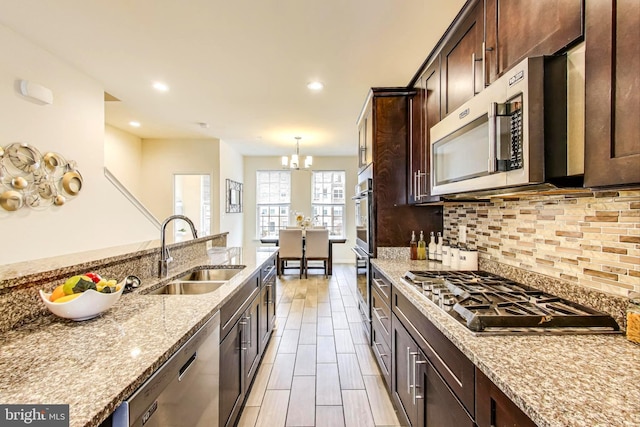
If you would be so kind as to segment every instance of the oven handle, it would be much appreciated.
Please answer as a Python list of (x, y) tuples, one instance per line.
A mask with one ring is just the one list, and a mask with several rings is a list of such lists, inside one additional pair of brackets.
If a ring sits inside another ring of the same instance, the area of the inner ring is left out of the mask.
[(496, 157), (497, 135), (497, 124), (496, 122), (498, 118), (497, 113), (497, 102), (492, 102), (489, 106), (488, 116), (489, 134), (489, 153), (487, 169), (489, 174), (496, 173)]
[(352, 246), (351, 251), (354, 252), (359, 260), (363, 260), (368, 258), (366, 255), (362, 255), (354, 246), (353, 248)]

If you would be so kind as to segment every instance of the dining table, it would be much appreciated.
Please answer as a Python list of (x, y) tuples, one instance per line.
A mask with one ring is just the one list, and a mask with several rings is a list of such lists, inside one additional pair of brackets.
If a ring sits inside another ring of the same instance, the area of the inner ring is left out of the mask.
[[(344, 237), (334, 236), (329, 236), (329, 240), (327, 274), (328, 276), (332, 275), (332, 262), (333, 244), (344, 244), (348, 240)], [(274, 244), (278, 247), (279, 241), (278, 236), (267, 236), (259, 238), (262, 244)], [(277, 262), (278, 270), (277, 274), (280, 274), (279, 267), (280, 262)], [(304, 234), (303, 236), (303, 245), (304, 243)]]

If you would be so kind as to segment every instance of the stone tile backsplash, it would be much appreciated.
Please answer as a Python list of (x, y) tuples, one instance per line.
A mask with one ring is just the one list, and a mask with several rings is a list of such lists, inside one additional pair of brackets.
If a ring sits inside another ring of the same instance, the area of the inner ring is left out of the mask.
[(628, 190), (593, 192), (587, 190), (580, 192), (493, 198), (484, 202), (447, 202), (444, 207), (444, 230), (445, 240), (453, 244), (458, 244), (458, 226), (467, 225), (467, 246), (478, 250), (481, 258), (517, 267), (571, 282), (581, 286), (621, 296), (627, 296), (632, 291), (640, 292), (640, 190)]

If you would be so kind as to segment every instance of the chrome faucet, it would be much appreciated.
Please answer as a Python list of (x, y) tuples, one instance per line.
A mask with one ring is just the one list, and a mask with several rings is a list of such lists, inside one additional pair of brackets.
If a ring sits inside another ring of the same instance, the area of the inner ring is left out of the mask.
[(197, 238), (197, 232), (193, 223), (189, 218), (183, 215), (172, 215), (164, 220), (161, 226), (161, 251), (159, 265), (159, 277), (163, 278), (168, 276), (168, 269), (169, 263), (173, 261), (173, 259), (170, 255), (168, 248), (166, 248), (166, 239), (165, 237), (167, 224), (173, 220), (178, 219), (186, 221), (189, 225), (191, 229), (194, 240)]

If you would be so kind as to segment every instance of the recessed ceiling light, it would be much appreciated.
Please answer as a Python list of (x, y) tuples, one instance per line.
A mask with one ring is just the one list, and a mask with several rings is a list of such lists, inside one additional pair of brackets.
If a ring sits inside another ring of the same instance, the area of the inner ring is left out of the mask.
[(137, 121), (130, 121), (129, 124), (130, 126), (135, 127), (136, 127), (136, 128), (141, 126), (141, 123)]
[(169, 89), (168, 85), (162, 82), (154, 82), (153, 84), (153, 88), (159, 91), (165, 92), (169, 90)]
[(324, 85), (320, 82), (318, 81), (315, 81), (308, 83), (307, 86), (310, 90), (319, 91), (319, 90), (323, 89)]

